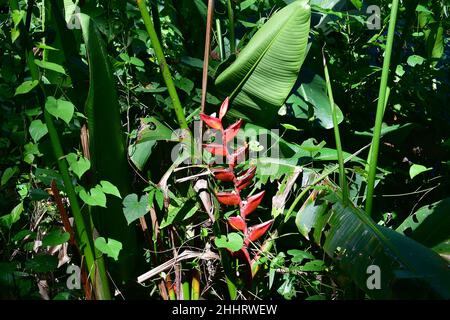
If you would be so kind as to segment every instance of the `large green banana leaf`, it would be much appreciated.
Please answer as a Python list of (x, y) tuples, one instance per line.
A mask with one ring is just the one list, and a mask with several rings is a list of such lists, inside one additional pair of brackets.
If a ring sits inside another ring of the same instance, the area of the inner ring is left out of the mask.
[[(91, 160), (94, 178), (98, 182), (102, 180), (109, 181), (117, 187), (123, 197), (129, 193), (131, 177), (128, 164), (124, 137), (121, 124), (119, 103), (115, 83), (108, 56), (100, 33), (93, 20), (85, 14), (78, 14), (82, 30), (83, 38), (85, 43), (89, 67), (89, 92), (85, 107), (88, 120)], [(99, 232), (102, 237), (114, 239), (121, 242), (123, 246), (119, 258), (118, 276), (123, 280), (129, 279), (132, 275), (134, 266), (133, 255), (136, 249), (136, 241), (133, 226), (129, 227), (123, 213), (122, 200), (113, 196), (107, 196), (107, 208), (94, 207), (94, 221)]]
[[(450, 273), (447, 262), (430, 249), (407, 237), (390, 229), (378, 225), (362, 210), (352, 205), (344, 206), (338, 196), (332, 193), (325, 196), (317, 191), (314, 191), (297, 214), (296, 224), (301, 234), (321, 247), (353, 280), (369, 297), (377, 299), (412, 298), (433, 298), (450, 299)], [(378, 266), (380, 272), (379, 287), (373, 288), (368, 284), (373, 284), (371, 276), (375, 274), (371, 266)]]
[(253, 37), (234, 62), (216, 78), (216, 87), (225, 94), (233, 98), (231, 114), (248, 120), (258, 124), (269, 124), (275, 120), (279, 109), (283, 104), (291, 91), (298, 77), (298, 74), (306, 55), (310, 25), (311, 10), (307, 0), (297, 0), (273, 15)]

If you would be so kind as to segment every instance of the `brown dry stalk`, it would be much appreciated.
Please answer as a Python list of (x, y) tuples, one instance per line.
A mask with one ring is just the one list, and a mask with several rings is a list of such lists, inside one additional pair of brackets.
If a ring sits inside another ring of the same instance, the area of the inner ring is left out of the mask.
[(52, 180), (51, 184), (51, 188), (54, 199), (61, 217), (62, 222), (64, 226), (65, 231), (69, 233), (70, 235), (70, 243), (71, 245), (75, 245), (74, 231), (70, 223), (69, 218), (65, 209), (63, 202), (56, 184), (55, 180)]

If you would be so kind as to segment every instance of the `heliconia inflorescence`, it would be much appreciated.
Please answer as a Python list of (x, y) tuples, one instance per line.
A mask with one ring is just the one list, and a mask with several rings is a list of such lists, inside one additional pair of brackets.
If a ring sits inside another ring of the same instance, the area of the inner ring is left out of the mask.
[(247, 224), (247, 216), (255, 211), (264, 197), (265, 191), (262, 191), (244, 200), (241, 197), (241, 191), (247, 188), (252, 183), (256, 173), (256, 166), (252, 166), (239, 174), (236, 173), (236, 166), (245, 156), (248, 149), (248, 144), (244, 143), (244, 145), (236, 149), (230, 150), (227, 144), (234, 139), (242, 125), (243, 121), (239, 120), (225, 129), (222, 121), (228, 110), (229, 102), (229, 97), (222, 104), (219, 111), (219, 117), (200, 114), (201, 119), (205, 122), (207, 126), (220, 132), (223, 143), (212, 143), (203, 145), (204, 149), (216, 156), (225, 156), (229, 167), (221, 168), (210, 168), (216, 180), (224, 182), (232, 182), (234, 186), (234, 190), (230, 192), (217, 192), (216, 197), (221, 204), (228, 206), (239, 206), (239, 215), (228, 218), (227, 223), (234, 229), (244, 234), (244, 246), (238, 251), (231, 254), (238, 258), (242, 258), (251, 267), (254, 261), (251, 258), (248, 250), (250, 243), (255, 241), (264, 235), (269, 229), (273, 222), (273, 220), (249, 227)]

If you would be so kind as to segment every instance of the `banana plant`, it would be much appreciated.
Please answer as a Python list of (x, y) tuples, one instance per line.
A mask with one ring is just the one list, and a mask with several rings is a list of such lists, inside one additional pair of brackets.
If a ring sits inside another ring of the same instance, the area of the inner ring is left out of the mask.
[(273, 123), (276, 118), (279, 109), (283, 104), (291, 91), (296, 81), (307, 52), (308, 39), (310, 27), (311, 8), (308, 0), (297, 0), (283, 8), (272, 16), (253, 37), (230, 66), (217, 76), (215, 85), (225, 95), (230, 97), (233, 107), (230, 111), (230, 115), (247, 120), (260, 125)]

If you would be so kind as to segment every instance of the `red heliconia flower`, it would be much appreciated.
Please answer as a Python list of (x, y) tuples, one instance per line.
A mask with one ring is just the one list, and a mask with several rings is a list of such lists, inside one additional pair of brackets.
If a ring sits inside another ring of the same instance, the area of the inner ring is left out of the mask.
[(223, 102), (220, 108), (219, 114), (219, 118), (221, 121), (226, 114), (228, 110), (229, 104), (229, 97), (227, 97)]
[(230, 155), (229, 155), (228, 159), (230, 167), (235, 167), (238, 162), (242, 161), (245, 159), (245, 155), (248, 148), (248, 144), (244, 144), (246, 145), (242, 146), (236, 150)]
[(247, 236), (244, 241), (245, 245), (247, 245), (251, 242), (253, 242), (260, 238), (263, 235), (268, 231), (274, 220), (273, 219), (268, 221), (252, 227), (248, 228), (247, 232)]
[(230, 226), (236, 230), (245, 232), (247, 228), (247, 226), (245, 220), (240, 216), (233, 216), (228, 219), (228, 224), (229, 222)]
[(227, 148), (220, 144), (216, 144), (212, 143), (214, 144), (203, 144), (203, 147), (209, 152), (215, 156), (219, 155), (222, 156), (227, 156), (228, 152)]
[(234, 181), (235, 177), (235, 176), (232, 170), (228, 168), (222, 168), (220, 169), (211, 169), (212, 172), (217, 180), (225, 182), (230, 182)]
[(247, 200), (242, 202), (241, 211), (241, 216), (245, 218), (248, 215), (254, 211), (259, 205), (260, 204), (265, 193), (265, 191), (263, 191), (259, 193), (248, 198)]
[(204, 114), (200, 114), (201, 119), (210, 127), (214, 129), (222, 131), (223, 130), (222, 121), (218, 118), (212, 117)]
[(216, 196), (219, 202), (225, 205), (231, 205), (229, 206), (235, 205), (239, 205), (241, 201), (240, 195), (234, 192), (219, 192), (221, 193), (216, 193)]
[(240, 128), (243, 122), (243, 120), (241, 119), (236, 122), (228, 127), (224, 132), (224, 136), (223, 139), (225, 144), (233, 140), (236, 135), (237, 135)]
[(238, 177), (237, 178), (235, 184), (235, 186), (238, 191), (240, 191), (244, 189), (251, 183), (253, 178), (254, 178), (256, 171), (256, 166), (252, 166), (252, 167)]

